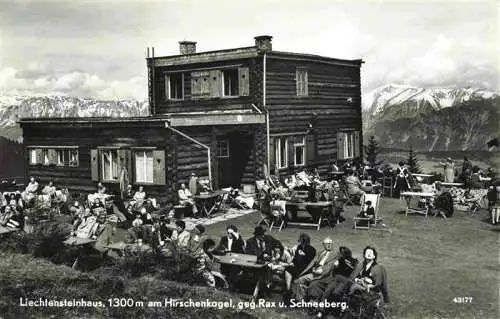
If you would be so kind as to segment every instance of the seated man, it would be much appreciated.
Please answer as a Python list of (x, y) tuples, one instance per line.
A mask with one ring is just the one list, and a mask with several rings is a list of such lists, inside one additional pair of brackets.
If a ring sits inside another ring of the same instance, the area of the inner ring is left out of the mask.
[(51, 198), (55, 195), (56, 191), (56, 190), (55, 186), (54, 186), (52, 181), (49, 181), (47, 185), (42, 189), (42, 194), (51, 196)]
[(273, 246), (274, 248), (274, 243), (277, 242), (282, 246), (281, 242), (280, 242), (270, 235), (265, 233), (265, 229), (261, 226), (256, 226), (254, 230), (254, 236), (248, 239), (246, 247), (246, 253), (248, 254), (257, 256), (257, 259), (263, 261), (269, 261), (271, 257), (271, 250)]
[(360, 226), (367, 226), (369, 222), (370, 223), (373, 223), (375, 219), (375, 210), (373, 206), (371, 201), (366, 201), (365, 204), (360, 212), (359, 211), (358, 217), (363, 218), (369, 218), (369, 220), (363, 220), (359, 222)]
[(179, 204), (187, 206), (192, 208), (193, 217), (194, 216), (198, 214), (198, 209), (197, 209), (195, 201), (193, 200), (191, 192), (186, 188), (185, 184), (181, 184), (181, 188), (178, 190)]
[(102, 253), (107, 253), (109, 249), (105, 247), (111, 244), (116, 230), (116, 227), (106, 220), (106, 213), (101, 213), (97, 218), (96, 226), (95, 225), (91, 235), (91, 239), (95, 239), (96, 241), (94, 248)]
[(166, 248), (166, 242), (170, 240), (173, 233), (171, 229), (167, 227), (169, 220), (165, 218), (161, 218), (155, 217), (153, 220), (153, 225), (151, 235), (152, 246), (159, 257), (160, 253)]
[(310, 286), (308, 287), (306, 297), (310, 300), (317, 301), (319, 302), (321, 297), (332, 280), (335, 275), (341, 275), (347, 277), (352, 273), (356, 266), (358, 262), (358, 260), (352, 257), (352, 253), (350, 249), (346, 247), (342, 246), (339, 249), (339, 259), (334, 263), (334, 267), (330, 273), (325, 272), (317, 279), (311, 282)]
[(310, 236), (304, 233), (301, 233), (298, 240), (298, 244), (291, 249), (292, 253), (292, 262), (290, 266), (286, 268), (285, 276), (286, 280), (286, 290), (289, 296), (291, 293), (292, 281), (303, 275), (304, 273), (308, 271), (308, 268), (316, 256), (316, 250), (310, 243)]
[(146, 236), (144, 230), (142, 226), (142, 221), (141, 219), (138, 215), (137, 218), (132, 222), (132, 226), (131, 228), (127, 230), (127, 232), (125, 236), (125, 242), (129, 244), (133, 244), (139, 242), (139, 240), (144, 240)]
[(295, 281), (294, 285), (294, 289), (295, 299), (298, 300), (304, 299), (306, 292), (306, 290), (312, 281), (320, 278), (326, 274), (329, 274), (335, 266), (335, 264), (339, 257), (337, 253), (333, 252), (333, 243), (332, 238), (328, 237), (323, 240), (323, 250), (316, 257), (311, 267), (302, 272), (299, 276)]
[(177, 220), (175, 224), (176, 224), (176, 229), (173, 233), (171, 239), (176, 243), (179, 248), (188, 250), (187, 249), (189, 244), (189, 242), (191, 235), (188, 231), (185, 230), (186, 226), (184, 221), (180, 220)]
[(82, 217), (76, 220), (73, 225), (73, 232), (76, 237), (81, 238), (85, 238), (89, 239), (91, 237), (92, 233), (93, 230), (97, 221), (96, 217), (92, 215), (90, 208), (85, 208), (84, 212)]

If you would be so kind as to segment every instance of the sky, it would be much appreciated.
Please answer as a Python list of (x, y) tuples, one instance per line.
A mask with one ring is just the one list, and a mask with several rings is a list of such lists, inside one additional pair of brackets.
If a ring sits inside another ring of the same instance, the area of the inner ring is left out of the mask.
[(62, 0), (0, 0), (0, 95), (32, 95), (61, 94), (102, 99), (147, 98), (146, 48), (155, 46), (155, 56), (177, 55), (179, 51), (178, 42), (184, 40), (197, 41), (197, 52), (254, 45), (254, 35), (273, 35), (273, 50), (313, 54), (346, 59), (363, 59), (362, 74), (363, 93), (386, 84), (403, 84), (421, 87), (477, 87), (500, 91), (500, 0), (452, 1), (402, 1), (273, 0), (93, 0), (66, 1)]

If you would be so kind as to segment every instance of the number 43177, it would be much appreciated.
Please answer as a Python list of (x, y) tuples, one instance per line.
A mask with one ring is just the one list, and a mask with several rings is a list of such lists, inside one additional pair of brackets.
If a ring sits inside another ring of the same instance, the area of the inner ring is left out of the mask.
[(473, 297), (454, 297), (452, 301), (454, 302), (452, 303), (463, 304), (472, 303), (473, 299)]

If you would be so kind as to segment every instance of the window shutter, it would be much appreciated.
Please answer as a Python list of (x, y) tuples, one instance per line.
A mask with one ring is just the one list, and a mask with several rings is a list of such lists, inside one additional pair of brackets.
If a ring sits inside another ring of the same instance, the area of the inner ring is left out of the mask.
[(43, 156), (43, 152), (42, 149), (37, 149), (35, 150), (36, 158), (36, 164), (43, 164), (44, 162)]
[(276, 165), (276, 160), (275, 151), (276, 153), (275, 146), (275, 139), (271, 137), (270, 136), (269, 151), (268, 149), (270, 161), (269, 162), (271, 167), (269, 167), (269, 171), (271, 172), (272, 175), (272, 170)]
[(302, 92), (304, 96), (308, 96), (308, 73), (307, 71), (303, 71), (302, 88), (303, 92)]
[(306, 138), (306, 166), (310, 166), (315, 164), (315, 160), (316, 148), (314, 136), (313, 134), (308, 134)]
[(354, 157), (356, 158), (360, 156), (360, 133), (359, 131), (355, 131), (354, 134)]
[(166, 183), (165, 166), (165, 151), (163, 150), (156, 150), (154, 151), (153, 152), (153, 180), (155, 185), (165, 185)]
[(344, 144), (345, 134), (341, 132), (338, 132), (337, 135), (337, 160), (342, 160), (345, 158), (344, 151)]
[(302, 79), (300, 70), (296, 70), (296, 88), (297, 96), (301, 96), (302, 94)]
[(48, 152), (49, 165), (54, 165), (58, 164), (58, 160), (57, 153), (55, 149), (49, 149)]
[(242, 96), (248, 96), (249, 94), (249, 68), (247, 67), (241, 67), (238, 69), (239, 75), (239, 95)]
[(192, 98), (196, 99), (197, 97), (198, 99), (201, 94), (201, 81), (202, 81), (201, 77), (198, 72), (194, 72), (192, 73), (191, 74), (191, 94)]
[(91, 173), (92, 181), (98, 181), (99, 179), (99, 169), (98, 171), (99, 164), (98, 166), (99, 161), (98, 150), (96, 149), (91, 149)]
[(170, 98), (170, 77), (167, 75), (166, 74), (164, 78), (165, 80), (165, 86), (164, 84), (165, 90), (165, 100), (171, 99)]
[(223, 94), (221, 94), (222, 87), (221, 78), (221, 71), (219, 70), (212, 70), (209, 72), (210, 90), (210, 97), (219, 97)]

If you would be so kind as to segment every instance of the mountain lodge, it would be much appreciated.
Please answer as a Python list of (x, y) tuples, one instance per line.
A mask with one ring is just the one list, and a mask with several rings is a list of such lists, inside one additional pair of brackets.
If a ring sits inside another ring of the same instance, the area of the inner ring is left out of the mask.
[(34, 175), (43, 184), (50, 180), (75, 192), (94, 192), (99, 180), (112, 192), (119, 192), (120, 173), (124, 167), (131, 185), (144, 185), (145, 191), (160, 202), (177, 202), (177, 190), (181, 183), (187, 183), (191, 173), (209, 177), (214, 188), (252, 184), (265, 177), (265, 170), (278, 171), (284, 176), (303, 169), (316, 167), (325, 173), (333, 160), (353, 159), (361, 156), (362, 138), (360, 69), (363, 62), (359, 60), (343, 60), (313, 55), (274, 51), (271, 36), (257, 36), (254, 46), (196, 53), (196, 42), (180, 41), (180, 55), (156, 57), (148, 55), (147, 59), (150, 117), (108, 118), (22, 118), (20, 122), (23, 132), (25, 155), (25, 177)]

